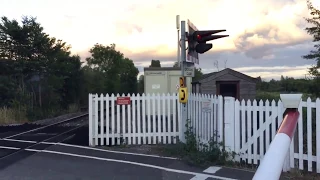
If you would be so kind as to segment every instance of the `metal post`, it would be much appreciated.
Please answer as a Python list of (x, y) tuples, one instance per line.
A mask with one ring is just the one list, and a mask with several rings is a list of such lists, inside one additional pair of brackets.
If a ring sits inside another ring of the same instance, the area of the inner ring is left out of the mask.
[[(186, 47), (185, 40), (186, 42), (185, 32), (186, 34), (185, 27), (185, 21), (181, 21), (181, 61), (181, 76), (184, 77), (184, 81), (186, 88), (187, 86), (187, 82), (185, 77), (184, 76), (184, 68), (186, 61)], [(181, 127), (182, 132), (180, 132), (182, 135), (180, 140), (184, 143), (186, 142), (185, 135), (186, 130), (187, 130), (185, 126), (187, 122), (187, 108), (186, 104), (182, 104), (184, 105), (181, 105), (181, 123), (182, 129)]]
[(177, 37), (177, 63), (178, 67), (181, 67), (180, 62), (180, 40), (179, 36), (180, 38), (179, 32), (180, 34), (180, 15), (177, 15), (176, 17), (176, 21)]
[(180, 31), (178, 28), (177, 33), (177, 37), (178, 35), (177, 39), (178, 43), (177, 58), (178, 67), (182, 66), (180, 64), (181, 61), (180, 58), (180, 40), (179, 35)]

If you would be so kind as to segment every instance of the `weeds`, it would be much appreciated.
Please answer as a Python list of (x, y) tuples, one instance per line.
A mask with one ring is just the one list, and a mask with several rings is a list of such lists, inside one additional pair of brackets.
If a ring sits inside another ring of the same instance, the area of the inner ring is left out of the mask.
[(45, 109), (35, 108), (33, 109), (29, 108), (24, 108), (24, 106), (15, 106), (16, 108), (10, 107), (12, 108), (4, 107), (0, 108), (0, 125), (17, 124), (33, 121), (46, 118), (50, 118), (58, 116), (63, 114), (79, 112), (79, 106), (76, 104), (70, 104), (66, 110), (57, 109), (51, 108), (53, 109)]
[(197, 139), (190, 124), (190, 122), (188, 119), (186, 126), (187, 129), (185, 133), (186, 143), (182, 143), (180, 140), (176, 145), (170, 147), (166, 147), (166, 153), (171, 156), (176, 156), (185, 161), (189, 164), (200, 166), (217, 165), (223, 165), (232, 164), (235, 153), (233, 152), (229, 152), (224, 149), (223, 142), (214, 141), (215, 137), (212, 137), (208, 143), (201, 143), (199, 137), (197, 141)]
[(11, 108), (4, 107), (0, 108), (0, 124), (6, 124), (4, 125), (11, 124), (15, 124), (22, 123), (27, 121), (26, 115), (26, 111), (12, 108)]

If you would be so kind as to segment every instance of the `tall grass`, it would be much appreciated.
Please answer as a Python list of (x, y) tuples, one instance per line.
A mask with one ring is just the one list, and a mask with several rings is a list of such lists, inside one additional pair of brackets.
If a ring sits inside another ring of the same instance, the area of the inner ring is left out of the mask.
[(80, 109), (78, 104), (70, 104), (68, 107), (68, 113), (74, 113), (79, 112)]
[(52, 118), (63, 114), (74, 113), (79, 112), (79, 105), (77, 104), (70, 104), (67, 109), (64, 110), (60, 108), (58, 109), (51, 109), (47, 110), (39, 109), (40, 108), (36, 109), (23, 110), (26, 108), (20, 108), (22, 109), (16, 108), (0, 107), (0, 125), (14, 124), (25, 123), (25, 122), (37, 120), (47, 118)]
[(26, 112), (22, 110), (15, 109), (11, 108), (3, 107), (1, 108), (0, 109), (0, 123), (1, 125), (12, 124), (16, 124), (23, 123), (28, 121), (26, 116)]

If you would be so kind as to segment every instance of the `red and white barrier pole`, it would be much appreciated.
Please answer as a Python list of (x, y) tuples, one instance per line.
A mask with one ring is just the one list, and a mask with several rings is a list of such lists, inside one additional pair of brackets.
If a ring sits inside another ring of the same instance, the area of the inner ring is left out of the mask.
[(289, 148), (290, 148), (291, 141), (294, 134), (299, 116), (298, 108), (301, 100), (302, 94), (281, 94), (280, 97), (282, 101), (284, 108), (286, 108), (286, 114), (278, 131), (276, 135), (271, 143), (269, 147), (252, 180), (279, 180), (284, 162)]

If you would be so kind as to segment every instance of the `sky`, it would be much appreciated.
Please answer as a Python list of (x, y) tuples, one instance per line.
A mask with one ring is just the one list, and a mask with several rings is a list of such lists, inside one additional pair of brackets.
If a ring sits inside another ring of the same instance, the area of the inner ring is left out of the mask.
[[(253, 77), (261, 76), (262, 79), (268, 80), (272, 78), (279, 79), (281, 75), (298, 78), (308, 76), (307, 68), (316, 62), (310, 60), (306, 60), (300, 57), (313, 50), (312, 37), (305, 32), (304, 28), (308, 26), (304, 18), (309, 16), (305, 0), (270, 0), (266, 1), (256, 0), (200, 0), (196, 1), (190, 0), (102, 0), (57, 0), (53, 1), (45, 0), (0, 0), (0, 16), (6, 16), (11, 19), (20, 20), (23, 15), (34, 16), (43, 27), (45, 32), (54, 37), (61, 39), (71, 45), (73, 54), (78, 54), (83, 59), (90, 56), (89, 49), (96, 43), (107, 45), (115, 43), (116, 49), (132, 60), (141, 73), (138, 74), (143, 74), (143, 67), (149, 66), (152, 59), (156, 59), (161, 61), (162, 66), (172, 66), (177, 59), (177, 42), (176, 15), (180, 15), (180, 20), (190, 20), (199, 30), (224, 29), (229, 37), (212, 41), (213, 47), (210, 51), (200, 56), (200, 62), (198, 66), (205, 73), (221, 70), (225, 68), (231, 68)], [(320, 0), (312, 0), (316, 8), (320, 6)]]

